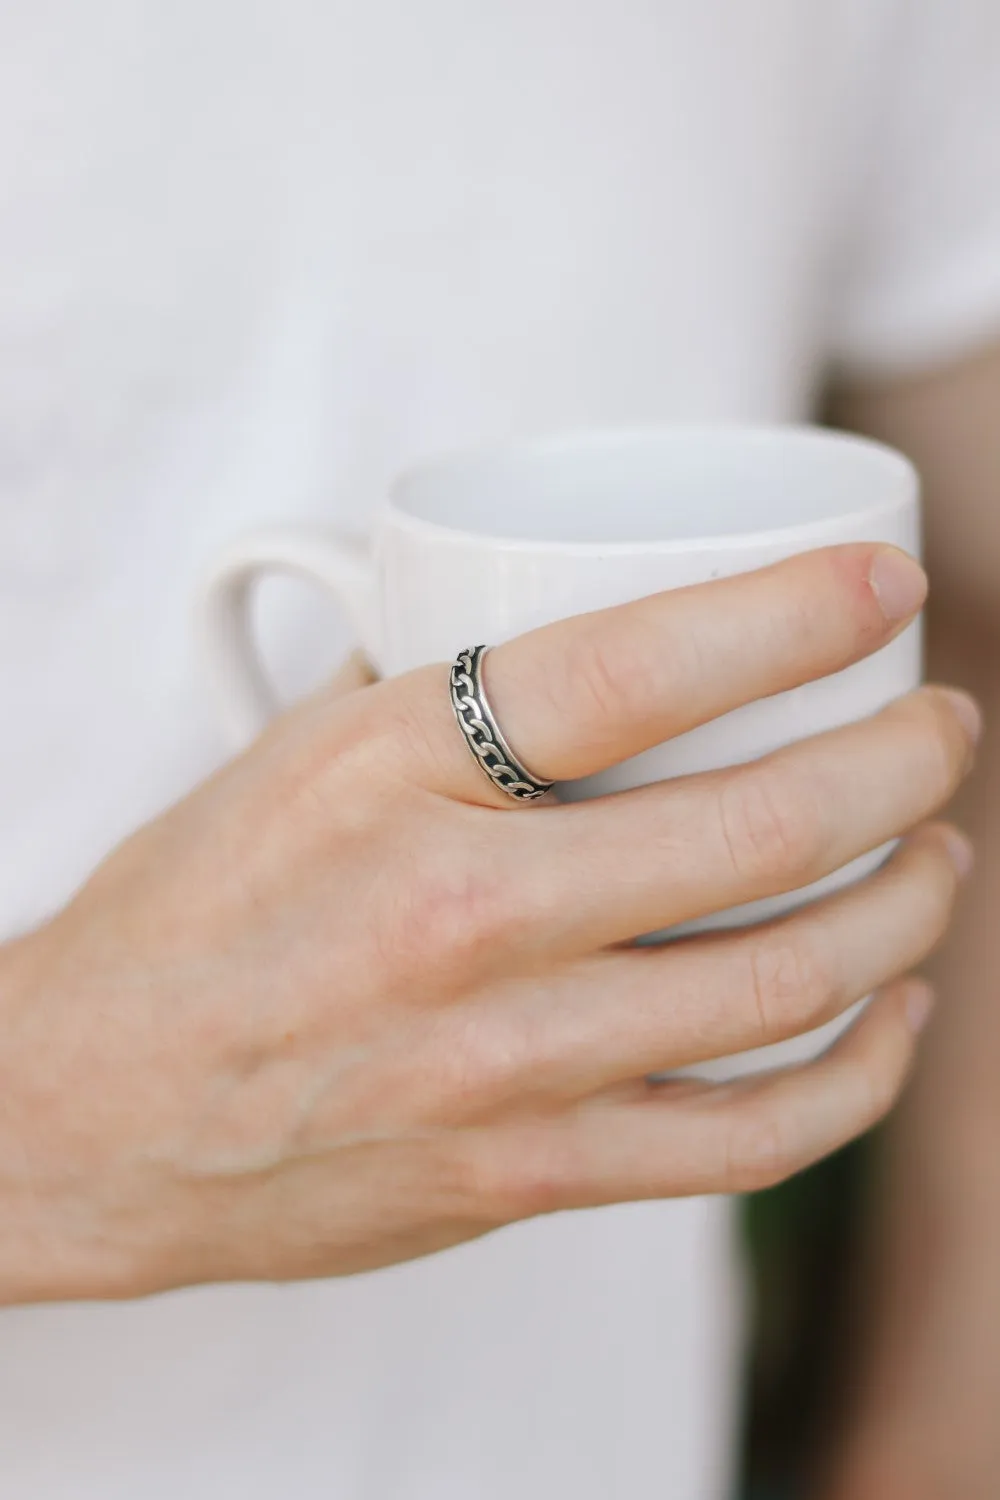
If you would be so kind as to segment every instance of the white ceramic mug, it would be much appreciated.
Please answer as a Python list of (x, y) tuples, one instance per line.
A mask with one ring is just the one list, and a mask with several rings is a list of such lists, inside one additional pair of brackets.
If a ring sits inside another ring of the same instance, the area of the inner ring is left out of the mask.
[[(342, 607), (366, 652), (385, 676), (435, 661), (451, 661), (459, 649), (479, 643), (497, 644), (543, 623), (676, 587), (743, 572), (818, 546), (857, 541), (887, 541), (919, 556), (919, 483), (913, 467), (899, 453), (873, 442), (809, 427), (670, 427), (654, 430), (595, 432), (483, 448), (422, 463), (398, 479), (378, 517), (370, 554), (317, 527), (256, 532), (236, 542), (220, 559), (201, 600), (202, 631), (228, 724), (238, 741), (253, 737), (275, 710), (250, 629), (249, 602), (253, 583), (274, 570), (297, 574), (328, 589)], [(832, 677), (753, 704), (605, 772), (558, 789), (564, 798), (584, 798), (752, 759), (790, 741), (869, 715), (917, 685), (921, 674), (920, 630), (916, 624), (875, 655)], [(815, 1056), (843, 1028), (849, 1016), (795, 1040), (697, 1068), (699, 1075), (719, 1078)], [(807, 890), (722, 913), (683, 929), (689, 931), (764, 919), (872, 870), (884, 853), (880, 849)]]

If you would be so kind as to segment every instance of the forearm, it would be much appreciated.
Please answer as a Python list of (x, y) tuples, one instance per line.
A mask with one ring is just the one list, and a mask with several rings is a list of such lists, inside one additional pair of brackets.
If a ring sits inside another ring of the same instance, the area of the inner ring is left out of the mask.
[(60, 1295), (61, 1276), (70, 1270), (69, 1242), (58, 1244), (45, 1214), (44, 1153), (48, 1110), (44, 1108), (46, 1092), (55, 1090), (48, 1058), (34, 1032), (34, 1020), (48, 982), (38, 956), (40, 943), (34, 936), (0, 942), (0, 1307)]

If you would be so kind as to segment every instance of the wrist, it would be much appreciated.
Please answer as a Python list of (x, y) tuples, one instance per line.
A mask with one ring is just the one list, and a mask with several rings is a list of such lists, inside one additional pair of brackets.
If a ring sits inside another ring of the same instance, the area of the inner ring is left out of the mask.
[(64, 1188), (75, 1175), (71, 1152), (59, 1138), (60, 1070), (52, 1047), (51, 978), (48, 929), (0, 945), (0, 1230), (0, 1307), (77, 1296), (83, 1283), (75, 1265), (79, 1258), (75, 1238), (60, 1230), (60, 1183)]
[(24, 1046), (31, 985), (33, 938), (18, 938), (0, 946), (0, 1096), (4, 1103), (0, 1116), (0, 1224), (0, 1307), (32, 1300), (32, 1284), (37, 1274), (36, 1211), (31, 1185), (32, 1170), (27, 1118), (30, 1084), (25, 1074)]

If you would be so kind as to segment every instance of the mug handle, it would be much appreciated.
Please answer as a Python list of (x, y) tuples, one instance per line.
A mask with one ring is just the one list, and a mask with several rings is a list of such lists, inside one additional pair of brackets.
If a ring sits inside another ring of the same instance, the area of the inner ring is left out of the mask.
[(341, 607), (373, 664), (380, 658), (375, 567), (366, 546), (319, 528), (296, 527), (255, 531), (236, 541), (219, 557), (202, 584), (196, 610), (198, 635), (220, 700), (223, 722), (238, 747), (253, 741), (278, 710), (278, 702), (267, 678), (253, 634), (250, 606), (254, 585), (268, 573), (279, 572), (301, 578), (325, 589)]

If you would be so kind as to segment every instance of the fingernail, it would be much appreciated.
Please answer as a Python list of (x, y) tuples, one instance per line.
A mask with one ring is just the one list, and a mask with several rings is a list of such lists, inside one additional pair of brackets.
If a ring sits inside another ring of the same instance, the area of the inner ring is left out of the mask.
[(934, 994), (930, 985), (920, 979), (910, 982), (906, 1002), (906, 1013), (908, 1022), (914, 1034), (919, 1034), (925, 1027), (933, 1010)]
[(895, 548), (886, 548), (875, 554), (869, 574), (869, 582), (887, 622), (894, 623), (915, 615), (925, 602), (927, 591), (927, 578), (920, 564), (905, 552)]
[(971, 872), (974, 864), (974, 850), (971, 841), (956, 828), (950, 827), (945, 829), (944, 834), (947, 849), (955, 870), (960, 879), (966, 879)]
[(973, 698), (964, 692), (953, 689), (944, 689), (945, 694), (952, 706), (953, 710), (974, 745), (979, 741), (982, 725), (982, 717), (979, 707)]

